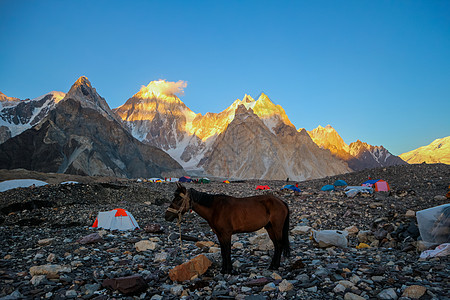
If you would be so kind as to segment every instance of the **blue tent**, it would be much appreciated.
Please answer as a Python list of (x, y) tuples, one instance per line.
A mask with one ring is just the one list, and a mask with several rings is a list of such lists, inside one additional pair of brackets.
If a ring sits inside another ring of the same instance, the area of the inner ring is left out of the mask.
[(179, 182), (190, 182), (193, 180), (188, 176), (184, 176), (179, 178)]
[(301, 190), (297, 187), (293, 185), (286, 185), (281, 189), (289, 189), (297, 192), (301, 192)]
[(322, 187), (321, 190), (322, 191), (334, 191), (335, 189), (333, 185), (326, 185)]
[(347, 186), (348, 184), (343, 180), (336, 180), (334, 184), (334, 186)]
[(362, 186), (367, 186), (371, 187), (372, 186), (377, 182), (380, 180), (378, 179), (374, 180), (370, 179), (372, 180), (368, 180), (363, 183), (362, 182)]

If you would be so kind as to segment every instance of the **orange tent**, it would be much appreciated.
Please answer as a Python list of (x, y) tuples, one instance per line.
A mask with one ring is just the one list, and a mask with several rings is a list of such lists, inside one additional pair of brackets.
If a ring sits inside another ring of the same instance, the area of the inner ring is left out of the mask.
[(389, 185), (386, 181), (382, 180), (378, 180), (378, 181), (374, 183), (374, 187), (375, 191), (389, 191), (390, 189)]

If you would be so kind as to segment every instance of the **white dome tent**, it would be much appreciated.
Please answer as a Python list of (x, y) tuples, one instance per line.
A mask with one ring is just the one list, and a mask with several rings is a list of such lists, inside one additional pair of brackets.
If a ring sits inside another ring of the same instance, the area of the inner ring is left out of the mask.
[(99, 212), (96, 219), (93, 224), (91, 228), (101, 228), (113, 230), (133, 230), (137, 228), (140, 228), (137, 222), (131, 213), (121, 208), (117, 208), (110, 211), (103, 212)]

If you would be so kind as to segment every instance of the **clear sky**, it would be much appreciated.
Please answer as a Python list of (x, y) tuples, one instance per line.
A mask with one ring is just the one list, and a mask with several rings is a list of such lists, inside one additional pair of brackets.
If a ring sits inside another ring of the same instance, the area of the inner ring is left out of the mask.
[(196, 113), (220, 112), (247, 93), (256, 99), (262, 91), (276, 104), (282, 105), (294, 126), (311, 130), (320, 125), (332, 125), (348, 144), (359, 139), (373, 145), (383, 145), (395, 155), (415, 149), (450, 134), (450, 1), (202, 1), (50, 1), (0, 0), (0, 91), (11, 97), (34, 98), (53, 90), (67, 92), (79, 76), (85, 75), (111, 108), (118, 107), (152, 80), (187, 81), (181, 100)]

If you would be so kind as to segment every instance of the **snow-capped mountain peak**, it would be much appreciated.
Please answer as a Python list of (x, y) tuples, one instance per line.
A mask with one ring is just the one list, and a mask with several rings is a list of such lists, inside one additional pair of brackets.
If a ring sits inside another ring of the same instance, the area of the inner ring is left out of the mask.
[(438, 139), (437, 139), (432, 142), (428, 145), (420, 147), (414, 150), (401, 154), (400, 157), (407, 162), (412, 164), (417, 163), (441, 163), (450, 164), (450, 136)]
[(65, 96), (66, 94), (64, 92), (56, 91), (52, 91), (43, 95), (32, 99), (32, 101), (38, 101), (49, 95), (53, 95), (52, 96), (55, 102), (56, 103), (60, 102)]
[(54, 91), (30, 100), (19, 100), (16, 98), (8, 97), (16, 100), (9, 101), (7, 105), (0, 106), (0, 143), (2, 143), (8, 139), (17, 135), (30, 128), (40, 122), (56, 104), (58, 102), (64, 97), (64, 93)]

